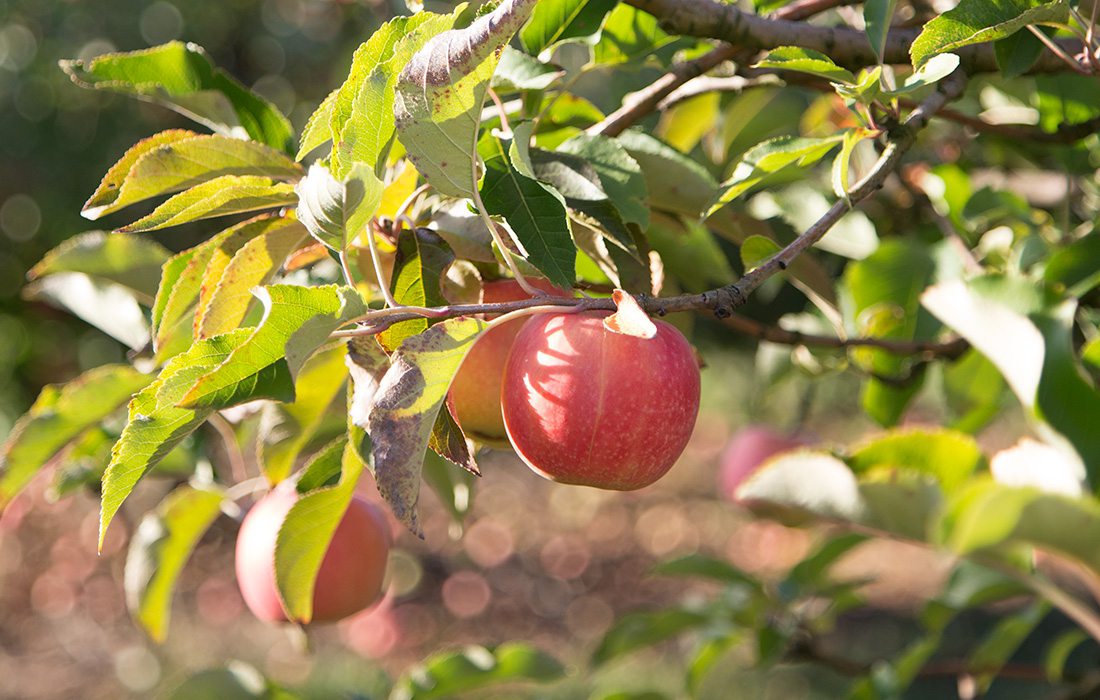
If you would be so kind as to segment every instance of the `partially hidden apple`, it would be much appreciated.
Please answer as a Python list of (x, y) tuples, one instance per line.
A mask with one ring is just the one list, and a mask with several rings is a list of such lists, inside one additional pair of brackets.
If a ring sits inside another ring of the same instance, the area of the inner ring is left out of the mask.
[[(527, 319), (519, 318), (485, 332), (470, 349), (453, 381), (448, 397), (448, 407), (465, 434), (483, 443), (496, 446), (506, 446), (507, 442), (500, 401), (503, 371), (512, 343)], [(483, 282), (481, 297), (482, 303), (498, 303), (531, 298), (514, 279)], [(566, 292), (556, 287), (546, 280), (528, 279), (535, 288), (555, 296), (571, 296)]]
[(517, 334), (505, 371), (502, 398), (503, 415), (508, 436), (519, 457), (538, 474), (557, 482), (617, 490), (635, 490), (654, 483), (671, 468), (686, 446), (697, 416), (700, 396), (700, 371), (693, 348), (676, 328), (662, 321), (654, 321), (657, 333), (651, 339), (614, 331), (603, 324), (610, 312), (592, 311), (576, 313), (535, 315)]
[(749, 425), (738, 431), (732, 438), (721, 456), (718, 481), (720, 492), (725, 499), (736, 500), (734, 493), (762, 464), (774, 456), (789, 451), (808, 446), (810, 442), (805, 436), (784, 434), (764, 425)]
[[(329, 622), (339, 620), (366, 608), (380, 597), (390, 544), (390, 532), (381, 510), (360, 497), (353, 497), (330, 542), (317, 576), (313, 599), (313, 622)], [(267, 622), (288, 621), (277, 588), (275, 573), (275, 551), (278, 532), (299, 494), (292, 488), (277, 487), (256, 503), (244, 518), (237, 538), (235, 564), (237, 580), (244, 601), (255, 616)]]

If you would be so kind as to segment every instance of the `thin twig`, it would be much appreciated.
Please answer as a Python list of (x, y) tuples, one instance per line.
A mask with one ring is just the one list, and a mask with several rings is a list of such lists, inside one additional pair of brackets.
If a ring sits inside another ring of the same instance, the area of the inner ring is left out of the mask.
[(843, 338), (803, 333), (765, 324), (750, 318), (738, 314), (734, 314), (722, 321), (725, 325), (739, 332), (757, 339), (784, 345), (799, 345), (834, 348), (872, 347), (900, 356), (922, 356), (949, 359), (957, 359), (970, 347), (966, 339), (958, 338), (945, 342), (929, 341), (907, 341), (867, 337)]
[(487, 93), (494, 103), (498, 112), (501, 123), (502, 129), (505, 133), (510, 135), (512, 132), (505, 108), (499, 97), (493, 89), (488, 87)]
[[(710, 0), (626, 0), (629, 4), (657, 17), (662, 28), (671, 33), (700, 38), (717, 39), (739, 47), (755, 50), (769, 50), (780, 46), (793, 45), (822, 52), (844, 67), (855, 70), (878, 64), (878, 60), (864, 32), (847, 27), (825, 27), (776, 16), (764, 17), (741, 10), (737, 4)], [(963, 69), (969, 73), (994, 72), (999, 70), (992, 43), (961, 47), (953, 52), (960, 56)], [(887, 64), (908, 65), (911, 61), (909, 51), (920, 30), (916, 29), (890, 31), (884, 47), (883, 62)], [(1060, 59), (1051, 54), (1043, 54), (1031, 69), (1031, 73), (1064, 72), (1066, 67)], [(1081, 50), (1081, 41), (1073, 39), (1060, 39), (1055, 42), (1071, 56)]]
[(402, 203), (398, 208), (394, 216), (394, 222), (400, 222), (404, 218), (411, 208), (422, 195), (430, 189), (430, 184), (424, 183), (416, 188)]
[(231, 424), (219, 414), (215, 412), (209, 417), (208, 424), (217, 433), (223, 444), (224, 449), (232, 474), (234, 482), (240, 482), (247, 479), (247, 465), (243, 454), (237, 441), (235, 432)]
[(1044, 33), (1039, 28), (1034, 25), (1027, 25), (1027, 29), (1049, 50), (1069, 67), (1075, 71), (1084, 75), (1089, 75), (1090, 71)]
[[(353, 288), (355, 287), (355, 280), (351, 269), (347, 252), (347, 249), (342, 249), (339, 254), (340, 267), (345, 280), (348, 285)], [(368, 231), (368, 240), (373, 242), (373, 238)]]
[[(368, 247), (378, 286), (383, 296), (386, 306), (392, 308), (399, 307), (385, 279), (380, 257), (377, 247), (377, 243), (375, 239), (374, 220), (372, 220), (366, 232)], [(404, 215), (397, 219), (397, 227), (405, 216)]]
[[(697, 58), (675, 64), (662, 76), (645, 88), (631, 95), (620, 108), (587, 130), (590, 134), (616, 136), (661, 106), (662, 101), (683, 85), (701, 76), (726, 61), (734, 59), (742, 48), (731, 44), (723, 44)], [(856, 0), (798, 0), (772, 13), (771, 18), (788, 21), (803, 20), (830, 9), (847, 4), (854, 4)], [(637, 5), (641, 10), (647, 8)]]

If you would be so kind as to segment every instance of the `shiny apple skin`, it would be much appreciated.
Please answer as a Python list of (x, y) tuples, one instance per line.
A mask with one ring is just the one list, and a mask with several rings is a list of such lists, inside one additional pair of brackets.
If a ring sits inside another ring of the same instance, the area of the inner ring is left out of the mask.
[(636, 490), (652, 484), (668, 472), (687, 445), (697, 417), (700, 395), (700, 374), (695, 352), (675, 327), (657, 319), (657, 336), (647, 339), (608, 330), (602, 322), (609, 312), (594, 311), (568, 314), (541, 314), (533, 317), (517, 334), (504, 374), (502, 405), (507, 435), (520, 458), (537, 473), (556, 482), (616, 490)]
[[(519, 318), (487, 331), (475, 343), (468, 353), (453, 381), (448, 397), (448, 407), (458, 423), (467, 435), (481, 442), (498, 446), (507, 446), (507, 441), (500, 400), (504, 367), (514, 339), (527, 319)], [(498, 303), (531, 298), (514, 279), (484, 282), (482, 289), (481, 303)], [(545, 280), (530, 279), (534, 287), (555, 296), (570, 296), (567, 292), (555, 287)]]
[[(315, 585), (312, 622), (329, 622), (342, 619), (368, 607), (380, 597), (390, 544), (389, 528), (382, 513), (376, 506), (358, 497), (353, 497), (322, 561)], [(298, 496), (293, 488), (277, 488), (258, 501), (244, 518), (237, 539), (235, 565), (238, 584), (245, 603), (256, 617), (267, 622), (281, 622), (289, 620), (278, 595), (275, 575), (274, 556), (278, 531)]]

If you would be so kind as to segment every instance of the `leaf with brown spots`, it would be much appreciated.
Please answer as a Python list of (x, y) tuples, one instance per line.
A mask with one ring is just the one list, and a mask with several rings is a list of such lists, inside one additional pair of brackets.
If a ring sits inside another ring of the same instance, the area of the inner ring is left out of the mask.
[(466, 28), (449, 30), (434, 37), (413, 56), (399, 76), (394, 101), (394, 111), (399, 139), (406, 148), (410, 160), (436, 190), (443, 194), (459, 197), (473, 197), (477, 187), (475, 161), (481, 109), (503, 47), (529, 16), (536, 0), (504, 0), (495, 10), (478, 18)]
[(437, 418), (453, 379), (469, 348), (487, 324), (477, 318), (459, 317), (441, 322), (418, 335), (406, 339), (398, 350), (375, 395), (368, 422), (368, 431), (372, 439), (375, 471), (379, 491), (391, 506), (395, 515), (415, 534), (422, 536), (417, 514), (417, 509), (424, 458)]
[[(390, 289), (399, 305), (435, 307), (447, 304), (447, 299), (443, 296), (441, 284), (444, 276), (456, 257), (445, 241), (435, 232), (425, 228), (419, 228), (414, 231), (403, 229), (398, 238)], [(388, 350), (396, 349), (407, 338), (422, 332), (430, 325), (428, 319), (418, 318), (394, 324), (378, 336), (379, 343)]]

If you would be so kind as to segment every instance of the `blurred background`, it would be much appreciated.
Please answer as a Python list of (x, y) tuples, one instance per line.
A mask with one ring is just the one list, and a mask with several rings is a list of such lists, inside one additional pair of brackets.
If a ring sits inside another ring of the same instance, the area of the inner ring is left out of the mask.
[[(531, 474), (508, 452), (487, 452), (464, 534), (430, 495), (426, 504), (425, 543), (400, 531), (390, 569), (389, 595), (381, 605), (355, 618), (311, 633), (309, 654), (289, 632), (257, 623), (243, 607), (233, 578), (232, 549), (236, 524), (224, 517), (202, 542), (180, 580), (168, 642), (158, 648), (129, 620), (123, 597), (122, 566), (131, 522), (116, 523), (101, 558), (94, 553), (99, 504), (94, 494), (81, 493), (55, 504), (44, 499), (42, 485), (33, 485), (0, 517), (0, 700), (163, 697), (193, 671), (239, 658), (279, 682), (304, 689), (308, 697), (378, 697), (387, 680), (432, 651), (460, 644), (525, 639), (578, 665), (623, 612), (708, 597), (707, 587), (649, 575), (655, 562), (697, 551), (728, 560), (764, 578), (778, 576), (824, 535), (753, 520), (717, 496), (716, 477), (721, 453), (737, 427), (753, 421), (846, 441), (871, 430), (858, 404), (859, 377), (841, 373), (815, 385), (796, 376), (765, 395), (753, 389), (756, 345), (700, 322), (693, 337), (705, 358), (703, 409), (689, 450), (669, 478), (637, 495), (554, 485)], [(62, 312), (20, 299), (26, 272), (49, 248), (93, 226), (78, 214), (102, 173), (134, 142), (155, 132), (190, 124), (166, 109), (72, 86), (56, 62), (183, 39), (203, 45), (217, 64), (274, 102), (299, 130), (320, 100), (344, 79), (353, 49), (382, 21), (406, 9), (399, 3), (323, 0), (0, 0), (0, 441), (46, 383), (65, 381), (94, 366), (125, 359), (122, 345)], [(911, 633), (913, 608), (940, 583), (951, 562), (914, 546), (861, 547), (842, 564), (855, 575), (876, 579), (865, 591), (880, 614), (862, 636), (840, 634), (834, 642), (851, 656), (870, 658), (902, 648)], [(595, 677), (559, 684), (540, 697), (599, 697), (614, 690), (657, 689), (675, 695), (681, 683), (677, 657), (666, 650), (633, 655), (603, 668)], [(835, 697), (848, 681), (841, 672), (797, 670), (754, 677), (733, 665), (710, 676), (703, 697), (727, 698), (735, 674), (743, 698)], [(1004, 447), (1020, 425), (1012, 410), (983, 440), (990, 447)], [(147, 482), (130, 503), (133, 513), (157, 503), (169, 485)], [(157, 237), (174, 251), (190, 245), (205, 230), (186, 227)], [(774, 108), (797, 114), (806, 104), (784, 95)], [(917, 405), (912, 416), (940, 422), (934, 406)], [(932, 680), (928, 697), (947, 697)], [(767, 313), (774, 318), (785, 310), (779, 302)]]

